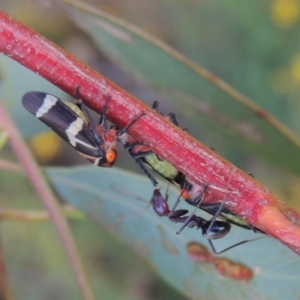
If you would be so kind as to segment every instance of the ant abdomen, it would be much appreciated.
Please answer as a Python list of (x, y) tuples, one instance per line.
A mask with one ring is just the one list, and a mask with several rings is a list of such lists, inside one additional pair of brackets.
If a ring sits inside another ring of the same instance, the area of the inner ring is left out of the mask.
[(227, 235), (230, 231), (231, 227), (230, 223), (222, 221), (217, 221), (219, 220), (213, 222), (209, 221), (202, 225), (201, 230), (202, 228), (202, 235), (208, 239), (212, 240), (213, 239), (218, 239), (222, 238)]

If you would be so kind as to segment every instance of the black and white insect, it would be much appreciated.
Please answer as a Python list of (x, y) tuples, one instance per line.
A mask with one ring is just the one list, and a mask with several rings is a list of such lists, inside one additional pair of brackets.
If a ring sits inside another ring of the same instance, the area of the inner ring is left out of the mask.
[(117, 154), (117, 136), (125, 133), (128, 128), (134, 124), (144, 113), (142, 113), (121, 130), (118, 130), (113, 126), (108, 130), (106, 115), (107, 107), (110, 97), (107, 98), (103, 108), (103, 113), (100, 119), (98, 127), (95, 125), (86, 106), (82, 102), (79, 96), (79, 88), (76, 89), (77, 99), (77, 103), (64, 102), (55, 96), (44, 92), (31, 91), (25, 94), (22, 99), (23, 107), (49, 127), (64, 140), (77, 150), (80, 154), (95, 165), (103, 167), (112, 167), (116, 160)]

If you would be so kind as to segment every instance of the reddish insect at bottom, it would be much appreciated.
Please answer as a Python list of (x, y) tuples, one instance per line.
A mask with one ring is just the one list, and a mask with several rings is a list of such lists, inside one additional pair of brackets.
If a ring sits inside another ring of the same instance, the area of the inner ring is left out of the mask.
[(207, 250), (207, 248), (201, 244), (197, 242), (191, 242), (187, 244), (187, 254), (190, 259), (198, 263), (211, 263), (214, 267), (219, 275), (235, 280), (250, 281), (253, 277), (253, 271), (248, 267), (244, 265), (222, 257), (216, 257), (214, 254)]
[(253, 271), (248, 267), (242, 264), (238, 263), (237, 263), (226, 258), (215, 258), (213, 262), (214, 266), (217, 271), (221, 276), (230, 278), (235, 280), (250, 281), (253, 277)]

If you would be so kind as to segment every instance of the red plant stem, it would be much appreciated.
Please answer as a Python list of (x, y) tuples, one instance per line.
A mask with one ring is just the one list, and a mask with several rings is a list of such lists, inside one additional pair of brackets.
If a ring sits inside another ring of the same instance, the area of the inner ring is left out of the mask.
[(235, 213), (251, 224), (279, 240), (300, 255), (300, 215), (284, 205), (267, 189), (251, 177), (235, 167), (227, 161), (208, 148), (197, 141), (186, 133), (171, 124), (144, 104), (101, 75), (97, 73), (60, 48), (23, 25), (13, 20), (1, 11), (0, 16), (0, 51), (43, 77), (71, 95), (75, 95), (75, 86), (79, 86), (82, 99), (88, 106), (100, 114), (105, 100), (109, 94), (111, 98), (108, 107), (108, 119), (122, 128), (143, 110), (147, 114), (130, 128), (129, 133), (138, 139), (147, 142), (154, 152), (169, 162), (191, 179), (200, 184), (209, 183), (209, 192), (218, 199), (226, 199), (226, 206)]

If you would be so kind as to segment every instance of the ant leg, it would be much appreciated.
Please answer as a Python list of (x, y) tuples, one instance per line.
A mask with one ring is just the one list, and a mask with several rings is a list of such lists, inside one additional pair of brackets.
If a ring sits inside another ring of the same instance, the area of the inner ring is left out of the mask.
[(102, 114), (99, 120), (99, 123), (98, 124), (103, 126), (103, 129), (104, 131), (107, 130), (107, 105), (109, 101), (111, 98), (111, 96), (107, 96), (107, 98), (104, 104)]
[(126, 146), (125, 145), (125, 149), (127, 149), (129, 154), (135, 161), (151, 181), (154, 187), (158, 187), (158, 183), (154, 177), (145, 165), (143, 161), (140, 159), (146, 155), (154, 153), (152, 151), (139, 153), (136, 154), (131, 151), (131, 150), (134, 146), (142, 144), (138, 141), (134, 143)]
[(154, 101), (152, 107), (152, 109), (159, 113), (158, 109), (157, 109), (159, 105), (159, 101)]
[[(225, 201), (223, 201), (222, 200), (221, 204), (211, 220), (210, 221), (209, 220), (210, 224), (208, 228), (204, 233), (204, 235), (208, 235), (212, 233), (211, 229), (212, 229), (216, 222), (216, 220), (219, 216), (223, 210), (225, 205), (224, 203)], [(227, 185), (227, 188), (228, 188), (232, 174), (237, 170), (235, 168), (231, 171)], [(224, 198), (224, 200), (226, 199), (226, 196), (228, 192), (228, 189), (227, 189), (225, 193)]]
[[(178, 122), (176, 118), (176, 115), (174, 113), (170, 113), (168, 114), (169, 118), (174, 125), (179, 126)], [(152, 104), (152, 109), (159, 113), (161, 113), (158, 110), (159, 103), (158, 101), (154, 101), (153, 106)]]
[(184, 190), (190, 188), (190, 184), (186, 181), (185, 182), (184, 177), (182, 177), (180, 181), (180, 186), (182, 191), (176, 201), (171, 210), (171, 212), (175, 212), (174, 211), (178, 205), (180, 201), (180, 199), (182, 195)]
[(148, 177), (152, 183), (154, 187), (157, 187), (158, 186), (158, 182), (156, 180), (153, 176), (145, 166), (143, 162), (138, 158), (133, 157), (136, 162)]
[(131, 126), (143, 116), (147, 114), (144, 112), (141, 113), (141, 114), (134, 119), (126, 126), (121, 130), (118, 131), (117, 134), (119, 136), (123, 135)]
[(174, 113), (170, 113), (168, 114), (170, 121), (171, 119), (172, 123), (178, 127), (179, 127), (178, 120), (177, 122), (176, 115)]
[(165, 199), (167, 203), (168, 201), (169, 195), (168, 191), (169, 193), (169, 183), (168, 183), (165, 195)]
[(263, 237), (253, 238), (255, 239), (244, 240), (235, 244), (232, 245), (220, 251), (216, 251), (216, 250), (211, 240), (208, 239), (208, 241), (212, 250), (215, 254), (220, 254), (225, 252), (236, 247), (246, 243), (258, 240), (269, 236), (261, 236)]
[(182, 195), (182, 194), (181, 192), (175, 203), (170, 211), (169, 216), (170, 219), (174, 213), (174, 212), (180, 201), (180, 199)]
[(193, 212), (191, 214), (187, 219), (180, 229), (175, 233), (178, 234), (186, 227), (193, 217), (197, 209), (198, 208), (199, 208), (204, 199), (206, 191), (208, 187), (208, 185), (205, 185), (202, 191), (200, 196), (199, 197), (199, 201)]
[(75, 87), (75, 97), (76, 101), (75, 103), (79, 108), (80, 109), (82, 110), (82, 107), (83, 103), (80, 97), (79, 91), (79, 87), (77, 84)]
[(207, 235), (211, 233), (211, 229), (212, 229), (216, 221), (216, 220), (221, 213), (224, 207), (224, 202), (222, 202), (217, 211), (210, 221), (209, 220), (210, 224), (208, 228), (205, 233), (205, 235)]

